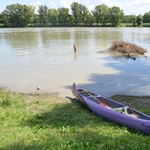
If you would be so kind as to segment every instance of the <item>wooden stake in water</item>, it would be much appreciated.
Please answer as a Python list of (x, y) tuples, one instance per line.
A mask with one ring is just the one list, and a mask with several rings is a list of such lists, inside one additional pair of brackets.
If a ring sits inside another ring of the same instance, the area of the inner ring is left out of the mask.
[(76, 46), (77, 45), (73, 44), (74, 52), (78, 51), (76, 50)]

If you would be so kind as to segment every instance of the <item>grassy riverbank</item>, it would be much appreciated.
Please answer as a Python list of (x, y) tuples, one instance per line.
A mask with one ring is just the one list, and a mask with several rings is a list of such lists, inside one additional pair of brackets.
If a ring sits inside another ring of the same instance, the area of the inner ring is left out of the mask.
[[(133, 149), (138, 150), (145, 149), (149, 149), (150, 145), (150, 136), (143, 133), (139, 131), (125, 127), (109, 121), (88, 111), (79, 103), (74, 99), (60, 98), (57, 93), (51, 94), (33, 95), (29, 95), (21, 94), (9, 91), (5, 92), (1, 88), (0, 90), (0, 145), (0, 149), (8, 150), (33, 149), (39, 150), (46, 149), (55, 150), (62, 149), (66, 150), (67, 149), (73, 150), (82, 149), (90, 149), (94, 150), (101, 149)], [(118, 96), (120, 95), (111, 97), (113, 99), (128, 105), (150, 116), (150, 97), (146, 96), (141, 97), (135, 96)]]

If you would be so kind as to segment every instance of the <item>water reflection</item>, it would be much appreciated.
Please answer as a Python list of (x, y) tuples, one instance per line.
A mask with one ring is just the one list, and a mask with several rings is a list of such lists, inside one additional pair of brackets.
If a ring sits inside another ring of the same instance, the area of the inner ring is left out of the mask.
[[(35, 53), (35, 54), (40, 52), (38, 51), (45, 50), (41, 53), (47, 57), (47, 55), (52, 56), (63, 55), (66, 50), (69, 51), (71, 50), (71, 45), (75, 42), (81, 52), (84, 52), (84, 55), (89, 55), (92, 51), (90, 50), (94, 50), (94, 52), (97, 50), (103, 49), (111, 44), (113, 36), (113, 40), (123, 39), (123, 35), (122, 32), (118, 31), (107, 30), (107, 28), (102, 28), (99, 32), (96, 27), (91, 30), (80, 28), (76, 29), (72, 28), (71, 29), (67, 28), (54, 28), (56, 29), (50, 28), (38, 28), (40, 29), (35, 29), (31, 30), (31, 29), (27, 30), (23, 30), (18, 32), (17, 30), (12, 32), (12, 31), (4, 33), (4, 38), (8, 45), (10, 45), (17, 55), (22, 55), (22, 56), (28, 52), (29, 56), (31, 51)], [(81, 55), (81, 53), (78, 54)]]
[(3, 39), (1, 33), (0, 35), (0, 42), (1, 46), (2, 44)]
[(75, 51), (74, 56), (74, 61), (76, 61), (77, 57), (77, 53)]
[(96, 38), (95, 43), (95, 44), (102, 47), (102, 48), (107, 46), (111, 44), (114, 40), (118, 40), (123, 39), (123, 34), (124, 33), (120, 32), (120, 29), (116, 30), (117, 29), (113, 30), (108, 29), (107, 31), (107, 28), (104, 28), (102, 29), (104, 30), (95, 32), (94, 37), (95, 40)]
[(19, 55), (23, 56), (30, 55), (35, 49), (33, 48), (38, 47), (37, 36), (35, 33), (36, 32), (31, 31), (25, 32), (21, 31), (23, 32), (19, 32), (15, 31), (17, 32), (7, 32), (3, 34), (3, 37), (5, 41), (6, 45), (12, 46), (11, 47), (13, 52), (15, 52), (15, 55)]

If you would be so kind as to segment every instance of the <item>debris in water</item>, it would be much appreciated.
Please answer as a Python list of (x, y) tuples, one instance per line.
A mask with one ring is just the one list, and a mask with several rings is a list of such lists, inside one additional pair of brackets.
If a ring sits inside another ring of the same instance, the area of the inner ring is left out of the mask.
[(112, 56), (112, 54), (116, 54), (120, 53), (121, 54), (125, 57), (128, 58), (133, 58), (131, 59), (135, 60), (137, 59), (133, 56), (141, 55), (145, 55), (143, 54), (147, 52), (147, 50), (143, 48), (138, 46), (138, 45), (123, 41), (124, 40), (119, 40), (121, 41), (114, 41), (108, 49), (103, 51), (102, 50), (98, 51), (98, 53), (107, 52), (109, 52)]

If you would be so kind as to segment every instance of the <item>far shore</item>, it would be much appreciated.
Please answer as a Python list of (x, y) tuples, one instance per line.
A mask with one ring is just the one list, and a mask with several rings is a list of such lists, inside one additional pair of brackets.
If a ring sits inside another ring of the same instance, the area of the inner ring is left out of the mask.
[[(34, 27), (113, 27), (115, 26), (113, 26), (109, 23), (104, 26), (102, 24), (98, 24), (98, 26), (96, 23), (92, 25), (78, 24), (80, 25), (59, 25), (45, 24), (46, 25), (42, 24), (32, 24), (34, 25), (29, 24), (26, 26), (24, 27), (29, 27), (33, 28)], [(115, 27), (149, 27), (150, 27), (150, 23), (143, 23), (142, 26), (136, 26), (138, 25), (133, 26), (133, 23), (122, 23), (118, 26)], [(5, 26), (4, 24), (0, 24), (0, 28), (23, 28), (20, 26)]]

